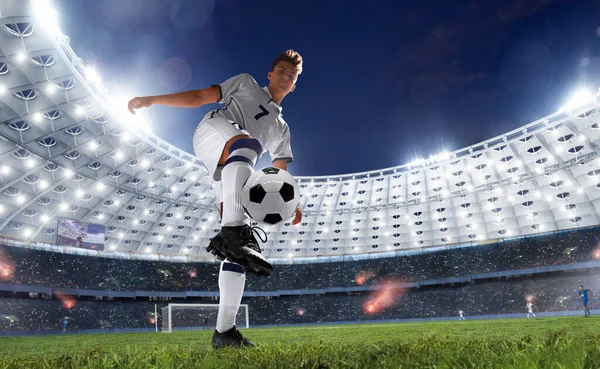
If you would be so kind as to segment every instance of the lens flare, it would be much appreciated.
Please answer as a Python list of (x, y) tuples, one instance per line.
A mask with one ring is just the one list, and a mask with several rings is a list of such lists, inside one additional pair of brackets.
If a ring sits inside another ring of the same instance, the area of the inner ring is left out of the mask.
[(188, 273), (190, 278), (196, 278), (197, 276), (197, 271), (195, 270), (190, 270)]
[(305, 314), (305, 310), (301, 308), (297, 310), (297, 314), (300, 316), (303, 316)]
[(63, 294), (57, 294), (56, 296), (58, 300), (62, 302), (63, 307), (69, 310), (73, 309), (75, 307), (76, 303), (76, 299), (74, 296)]
[(525, 298), (526, 301), (529, 302), (533, 302), (534, 300), (535, 299), (533, 295), (526, 295)]
[(356, 275), (355, 280), (356, 284), (359, 285), (363, 285), (370, 279), (375, 276), (375, 273), (369, 270), (365, 270), (367, 271), (362, 271)]
[(364, 313), (370, 315), (378, 313), (394, 305), (398, 299), (405, 295), (405, 291), (401, 285), (393, 280), (388, 280), (381, 284), (369, 297), (363, 306)]
[(0, 280), (2, 280), (7, 281), (11, 279), (15, 271), (15, 268), (11, 260), (5, 255), (4, 250), (0, 249)]

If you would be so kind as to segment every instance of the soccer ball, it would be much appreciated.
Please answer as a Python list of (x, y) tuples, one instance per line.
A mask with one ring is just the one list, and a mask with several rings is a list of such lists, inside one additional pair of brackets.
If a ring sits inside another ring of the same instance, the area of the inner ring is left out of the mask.
[(300, 200), (300, 193), (299, 188), (293, 176), (284, 170), (272, 167), (267, 167), (253, 173), (242, 188), (242, 205), (249, 216), (255, 221), (272, 225), (276, 224), (293, 216)]

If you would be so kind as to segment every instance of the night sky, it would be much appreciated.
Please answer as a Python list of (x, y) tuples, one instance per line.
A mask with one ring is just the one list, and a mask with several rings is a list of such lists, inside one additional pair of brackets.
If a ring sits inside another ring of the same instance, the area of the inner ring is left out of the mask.
[[(453, 151), (516, 128), (556, 111), (576, 88), (584, 86), (595, 92), (600, 81), (600, 1), (552, 0), (426, 1), (302, 0), (295, 1), (251, 0), (54, 0), (62, 30), (70, 37), (73, 49), (88, 64), (95, 65), (110, 91), (122, 93), (128, 97), (169, 93), (203, 88), (243, 72), (251, 73), (262, 86), (268, 83), (266, 76), (276, 55), (291, 47), (304, 56), (304, 69), (295, 91), (282, 102), (284, 118), (290, 126), (295, 160), (289, 169), (295, 175), (322, 175), (358, 172), (404, 164), (417, 157), (426, 157), (444, 150)], [(215, 105), (196, 109), (153, 107), (148, 110), (156, 135), (189, 152), (193, 152), (191, 137), (196, 126), (206, 112), (219, 106)]]

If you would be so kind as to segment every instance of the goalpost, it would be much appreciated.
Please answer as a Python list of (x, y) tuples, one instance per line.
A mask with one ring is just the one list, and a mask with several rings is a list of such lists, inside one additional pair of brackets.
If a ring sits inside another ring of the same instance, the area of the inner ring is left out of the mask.
[[(209, 330), (215, 328), (219, 304), (170, 304), (161, 308), (162, 324), (162, 332), (171, 332), (175, 330), (197, 330), (204, 329), (208, 326)], [(249, 328), (249, 312), (247, 304), (241, 304), (236, 317), (236, 326), (239, 328)]]

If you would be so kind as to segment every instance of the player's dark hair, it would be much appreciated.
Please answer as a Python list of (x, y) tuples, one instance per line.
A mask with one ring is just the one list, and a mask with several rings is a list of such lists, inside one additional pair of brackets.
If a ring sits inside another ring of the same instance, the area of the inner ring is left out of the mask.
[(583, 287), (583, 285), (578, 286), (581, 287)]
[(271, 72), (275, 69), (276, 65), (281, 61), (285, 61), (289, 62), (295, 66), (298, 70), (298, 74), (301, 74), (302, 70), (303, 60), (301, 55), (297, 52), (291, 49), (278, 55), (275, 59), (272, 65)]

